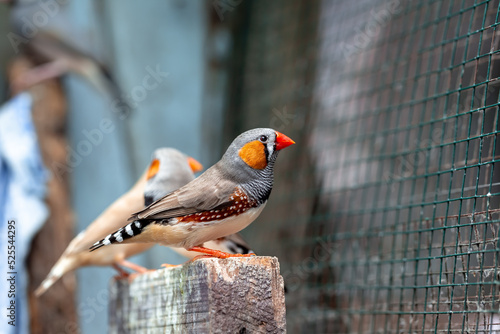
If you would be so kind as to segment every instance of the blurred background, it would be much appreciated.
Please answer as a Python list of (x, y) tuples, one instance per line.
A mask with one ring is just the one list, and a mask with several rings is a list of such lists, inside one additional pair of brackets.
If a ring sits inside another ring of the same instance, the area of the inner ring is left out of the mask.
[[(278, 256), (287, 289), (287, 326), (290, 333), (343, 333), (458, 332), (491, 333), (500, 330), (500, 252), (499, 93), (499, 0), (358, 0), (307, 1), (303, 0), (121, 1), (18, 0), (0, 3), (0, 88), (3, 106), (0, 110), (0, 207), (2, 231), (6, 231), (8, 219), (16, 219), (18, 276), (18, 327), (5, 327), (5, 333), (93, 333), (107, 327), (107, 285), (114, 273), (110, 268), (85, 268), (67, 276), (38, 300), (32, 293), (73, 237), (137, 180), (157, 146), (174, 146), (209, 167), (217, 161), (235, 136), (252, 127), (271, 127), (291, 137), (298, 143), (280, 155), (276, 168), (274, 190), (266, 209), (242, 234), (259, 255)], [(184, 259), (160, 246), (130, 260), (153, 269), (165, 262), (181, 263)], [(6, 259), (6, 240), (0, 241)]]

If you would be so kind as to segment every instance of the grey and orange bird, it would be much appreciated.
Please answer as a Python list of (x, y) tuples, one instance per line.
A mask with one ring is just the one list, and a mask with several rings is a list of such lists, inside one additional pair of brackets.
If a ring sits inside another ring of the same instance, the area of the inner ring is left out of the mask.
[(154, 200), (162, 197), (172, 191), (181, 187), (194, 179), (194, 173), (202, 169), (201, 164), (195, 160), (172, 148), (162, 148), (155, 151), (150, 165), (132, 188), (113, 203), (83, 231), (74, 238), (49, 273), (47, 277), (35, 291), (36, 296), (41, 295), (61, 277), (66, 273), (83, 266), (113, 266), (120, 271), (119, 264), (137, 271), (142, 271), (146, 269), (124, 260), (129, 257), (149, 249), (154, 244), (138, 244), (114, 245), (93, 253), (89, 253), (88, 249), (94, 242), (120, 227), (123, 223), (132, 213), (144, 208), (144, 201), (147, 205)]
[(233, 234), (243, 229), (256, 219), (266, 204), (272, 190), (274, 175), (274, 167), (279, 151), (295, 143), (290, 138), (272, 129), (266, 128), (259, 128), (245, 132), (237, 137), (231, 144), (219, 162), (207, 170), (200, 176), (181, 188), (171, 193), (131, 216), (130, 223), (110, 234), (90, 247), (91, 252), (105, 246), (118, 243), (157, 243), (172, 247), (181, 247), (187, 250), (223, 258), (235, 256), (248, 256), (248, 254), (231, 254), (203, 247), (205, 242)]
[[(184, 164), (183, 159), (173, 159), (169, 161), (165, 161), (161, 162), (161, 159), (153, 159), (150, 167), (150, 171), (144, 192), (144, 198), (145, 206), (147, 206), (188, 182), (181, 184), (176, 184), (177, 188), (173, 189), (169, 186), (172, 184), (172, 169), (179, 170), (186, 166), (174, 166), (174, 164)], [(212, 249), (233, 254), (249, 254), (253, 252), (243, 238), (238, 234), (235, 234), (206, 242), (206, 246)], [(193, 259), (200, 253), (187, 251), (184, 248), (172, 247), (173, 250), (189, 259)], [(154, 244), (135, 243), (133, 244), (115, 245), (117, 246), (136, 247), (139, 251), (131, 255), (134, 255), (153, 246)], [(189, 164), (194, 173), (202, 170), (202, 165), (192, 158), (188, 158)], [(157, 150), (158, 153), (163, 152), (164, 156), (168, 154), (166, 150), (170, 150), (177, 151), (172, 149), (162, 149), (162, 151)], [(126, 266), (131, 267), (129, 262), (125, 262)], [(168, 163), (172, 165), (165, 166)], [(116, 225), (114, 229), (119, 228)], [(130, 211), (131, 215), (134, 211)], [(138, 269), (134, 267), (130, 269)]]

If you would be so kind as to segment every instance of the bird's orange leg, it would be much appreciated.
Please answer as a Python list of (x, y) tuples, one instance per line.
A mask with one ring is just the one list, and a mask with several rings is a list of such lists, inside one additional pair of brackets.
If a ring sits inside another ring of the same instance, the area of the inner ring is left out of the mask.
[(124, 267), (126, 267), (138, 273), (142, 274), (148, 271), (148, 269), (139, 265), (133, 263), (126, 260), (121, 260), (117, 262), (120, 265)]
[(203, 253), (215, 257), (223, 259), (233, 257), (251, 257), (256, 255), (254, 254), (232, 254), (220, 251), (207, 248), (200, 246), (195, 246), (187, 250), (189, 251), (193, 251)]
[(121, 279), (129, 277), (130, 274), (115, 263), (113, 263), (112, 266), (118, 273), (120, 275), (115, 276), (115, 279)]

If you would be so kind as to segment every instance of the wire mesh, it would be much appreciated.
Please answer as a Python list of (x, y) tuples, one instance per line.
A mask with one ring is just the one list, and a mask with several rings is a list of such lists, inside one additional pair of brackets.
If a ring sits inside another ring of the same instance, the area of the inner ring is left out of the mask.
[(243, 62), (233, 64), (229, 107), (239, 113), (230, 115), (228, 132), (231, 136), (251, 127), (271, 126), (296, 139), (297, 145), (282, 153), (276, 167), (275, 191), (261, 218), (244, 232), (254, 248), (261, 253), (278, 255), (287, 288), (287, 319), (290, 332), (319, 333), (407, 333), (446, 332), (489, 333), (500, 332), (499, 285), (500, 217), (499, 128), (499, 1), (462, 0), (458, 1), (303, 1), (253, 1), (242, 6), (235, 37), (240, 39), (236, 51), (243, 55)]

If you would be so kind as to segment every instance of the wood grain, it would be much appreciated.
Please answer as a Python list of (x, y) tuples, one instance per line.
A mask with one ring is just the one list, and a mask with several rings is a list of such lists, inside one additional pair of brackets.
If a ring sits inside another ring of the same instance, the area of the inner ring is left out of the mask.
[(253, 257), (249, 258), (231, 258), (227, 259), (207, 258), (197, 260), (178, 267), (162, 269), (144, 274), (133, 279), (112, 280), (110, 287), (110, 333), (127, 333), (136, 332), (159, 333), (282, 333), (286, 331), (284, 287), (277, 258), (271, 257)]

